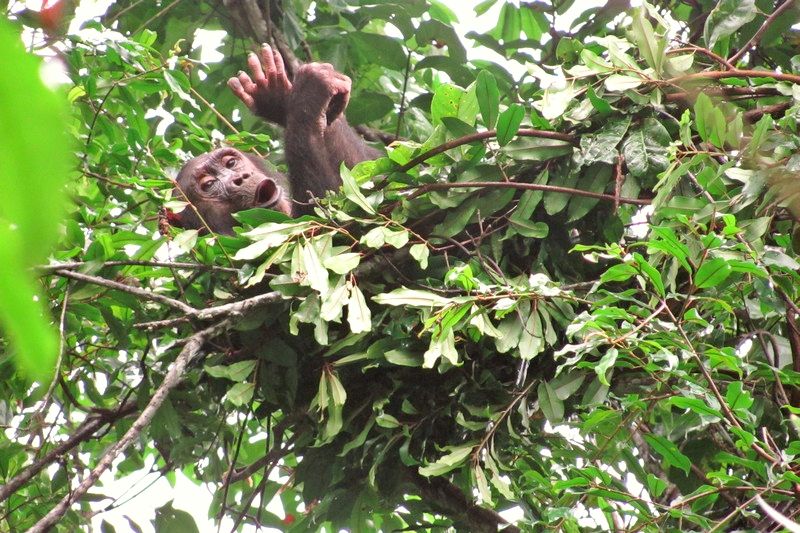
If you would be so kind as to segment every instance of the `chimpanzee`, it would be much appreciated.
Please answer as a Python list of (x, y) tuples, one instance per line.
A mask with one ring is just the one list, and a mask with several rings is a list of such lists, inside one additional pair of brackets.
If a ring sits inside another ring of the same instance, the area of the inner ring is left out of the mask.
[(326, 63), (308, 63), (298, 68), (291, 82), (288, 78), (280, 54), (264, 44), (259, 55), (250, 53), (247, 61), (252, 77), (243, 72), (228, 81), (228, 85), (237, 97), (256, 115), (285, 127), (285, 150), (289, 177), (268, 170), (259, 158), (232, 148), (221, 148), (194, 158), (184, 165), (176, 179), (179, 198), (183, 197), (191, 204), (179, 213), (168, 213), (168, 220), (174, 225), (186, 228), (209, 228), (212, 232), (231, 234), (236, 223), (231, 214), (238, 211), (255, 207), (268, 207), (295, 217), (312, 211), (310, 200), (340, 186), (339, 168), (343, 161), (349, 168), (359, 162), (377, 157), (379, 152), (365, 144), (364, 140), (349, 126), (344, 115), (350, 96), (351, 80)]

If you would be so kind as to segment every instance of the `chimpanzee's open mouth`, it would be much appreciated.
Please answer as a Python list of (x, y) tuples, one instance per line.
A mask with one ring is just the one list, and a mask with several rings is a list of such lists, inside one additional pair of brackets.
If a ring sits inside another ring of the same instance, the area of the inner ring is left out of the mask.
[(255, 193), (255, 205), (263, 207), (269, 207), (277, 203), (280, 198), (281, 194), (280, 188), (275, 181), (269, 178), (265, 178), (257, 187)]

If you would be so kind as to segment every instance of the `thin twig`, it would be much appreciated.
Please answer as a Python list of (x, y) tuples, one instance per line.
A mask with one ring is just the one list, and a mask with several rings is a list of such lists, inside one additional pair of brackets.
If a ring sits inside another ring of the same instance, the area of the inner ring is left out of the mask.
[(104, 278), (71, 271), (62, 269), (57, 269), (53, 273), (60, 276), (105, 287), (109, 289), (122, 291), (153, 301), (163, 304), (176, 309), (188, 315), (193, 315), (197, 314), (197, 310), (187, 304), (154, 292)]

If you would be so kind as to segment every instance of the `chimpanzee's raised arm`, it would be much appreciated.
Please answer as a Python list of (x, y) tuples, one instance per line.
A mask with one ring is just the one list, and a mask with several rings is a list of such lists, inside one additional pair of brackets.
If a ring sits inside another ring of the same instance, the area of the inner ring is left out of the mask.
[(354, 132), (347, 122), (344, 113), (350, 98), (351, 79), (335, 70), (330, 64), (310, 63), (300, 67), (296, 73), (287, 108), (287, 123), (285, 135), (285, 149), (293, 198), (296, 202), (294, 214), (310, 213), (310, 207), (306, 205), (311, 197), (321, 197), (326, 191), (337, 189), (341, 184), (339, 168), (342, 161), (348, 166), (379, 156), (378, 151), (366, 145), (362, 138)]

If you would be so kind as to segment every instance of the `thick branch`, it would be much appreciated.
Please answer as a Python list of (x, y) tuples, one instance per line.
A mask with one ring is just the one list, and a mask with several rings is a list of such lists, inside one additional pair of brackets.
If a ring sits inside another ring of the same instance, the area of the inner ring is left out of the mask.
[[(401, 172), (405, 172), (432, 157), (456, 147), (474, 142), (480, 140), (496, 137), (497, 133), (496, 130), (489, 130), (458, 138), (438, 146), (420, 155), (398, 168), (397, 171)], [(518, 130), (516, 135), (520, 137), (536, 137), (563, 141), (574, 144), (578, 141), (575, 136), (569, 134), (533, 129), (523, 129)]]
[(459, 488), (443, 478), (439, 477), (426, 478), (409, 469), (405, 472), (407, 479), (417, 487), (424, 501), (429, 502), (436, 511), (440, 512), (462, 526), (464, 531), (470, 531), (478, 533), (495, 533), (499, 530), (511, 533), (518, 533), (520, 529), (510, 524), (495, 511), (480, 506), (468, 499)]
[(413, 198), (434, 190), (444, 190), (454, 188), (510, 188), (532, 190), (536, 190), (568, 194), (576, 196), (582, 196), (620, 203), (636, 205), (650, 205), (652, 200), (620, 197), (619, 198), (612, 195), (565, 187), (548, 185), (516, 182), (461, 182), (457, 183), (434, 183), (421, 186), (408, 198)]
[(98, 430), (108, 423), (132, 414), (136, 408), (136, 401), (129, 401), (116, 410), (93, 415), (89, 418), (66, 440), (60, 443), (45, 455), (34, 462), (0, 487), (0, 502), (4, 501), (19, 488), (67, 452), (83, 442), (93, 437)]
[(679, 84), (686, 81), (703, 79), (716, 80), (727, 78), (771, 78), (780, 81), (784, 81), (795, 84), (800, 84), (800, 75), (790, 74), (771, 71), (751, 70), (740, 70), (715, 71), (708, 71), (695, 73), (681, 76), (666, 80), (666, 84)]
[(84, 480), (72, 491), (66, 496), (46, 515), (31, 528), (28, 533), (44, 533), (54, 526), (64, 515), (72, 504), (80, 499), (97, 481), (104, 472), (109, 469), (115, 458), (137, 440), (173, 388), (179, 384), (188, 365), (199, 353), (204, 343), (210, 338), (218, 334), (230, 325), (229, 320), (225, 320), (195, 334), (189, 338), (181, 352), (165, 376), (163, 381), (139, 416), (133, 423), (131, 427), (119, 441), (108, 449), (96, 466)]

